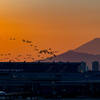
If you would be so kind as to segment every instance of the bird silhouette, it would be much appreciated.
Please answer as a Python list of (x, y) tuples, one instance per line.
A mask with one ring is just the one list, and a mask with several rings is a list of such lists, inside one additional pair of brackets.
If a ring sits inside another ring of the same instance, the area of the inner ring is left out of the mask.
[(12, 38), (9, 39), (12, 40)]
[(52, 51), (48, 53), (51, 55), (53, 55), (55, 53)]
[(30, 58), (33, 60), (34, 60), (34, 58)]
[(32, 46), (34, 45), (29, 45)]
[(56, 55), (52, 55), (55, 57), (56, 57)]
[(43, 51), (42, 50), (37, 53), (40, 53), (40, 55)]
[(21, 57), (21, 55), (18, 55), (18, 57)]
[(27, 41), (23, 39), (22, 41), (25, 42)]
[(9, 52), (8, 55), (11, 55)]
[(40, 57), (40, 55), (37, 56)]
[(26, 42), (29, 43), (28, 39)]
[(27, 58), (30, 59), (30, 57)]
[(51, 50), (51, 48), (48, 49)]
[(29, 43), (33, 42), (31, 41), (27, 42)]
[(53, 57), (49, 57), (49, 60), (52, 60)]

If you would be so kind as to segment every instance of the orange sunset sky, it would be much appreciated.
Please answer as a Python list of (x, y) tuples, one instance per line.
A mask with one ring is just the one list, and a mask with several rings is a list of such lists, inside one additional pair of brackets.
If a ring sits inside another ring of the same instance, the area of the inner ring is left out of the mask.
[[(34, 52), (34, 47), (30, 47), (29, 44), (25, 43), (22, 42), (22, 39), (28, 40), (32, 41), (32, 45), (37, 46), (39, 50), (52, 48), (52, 50), (57, 51), (58, 49), (59, 53), (56, 54), (59, 54), (74, 49), (87, 42), (95, 38), (100, 37), (100, 0), (0, 0), (0, 54), (3, 54), (12, 53), (11, 58), (11, 59), (20, 54), (24, 56), (28, 54), (30, 54), (36, 58), (37, 59), (38, 59), (36, 50)], [(15, 38), (15, 41), (11, 41), (10, 38)], [(20, 59), (23, 61), (23, 58)], [(1, 61), (5, 61), (4, 59)]]

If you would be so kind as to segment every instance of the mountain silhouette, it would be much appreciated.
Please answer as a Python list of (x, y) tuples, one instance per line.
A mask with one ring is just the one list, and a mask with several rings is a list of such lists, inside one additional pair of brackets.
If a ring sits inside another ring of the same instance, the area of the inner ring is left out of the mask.
[(88, 65), (91, 70), (92, 68), (92, 62), (94, 61), (98, 61), (99, 63), (100, 59), (100, 38), (97, 38), (93, 39), (94, 40), (88, 42), (77, 48), (73, 50), (70, 50), (53, 58), (50, 60), (49, 59), (45, 61), (52, 61), (59, 62), (57, 61), (68, 62), (66, 61), (73, 62), (79, 62), (83, 61), (87, 63), (87, 67)]
[(97, 38), (93, 39), (93, 40), (86, 43), (79, 47), (74, 50), (76, 52), (86, 53), (91, 54), (97, 55), (100, 54), (100, 38)]

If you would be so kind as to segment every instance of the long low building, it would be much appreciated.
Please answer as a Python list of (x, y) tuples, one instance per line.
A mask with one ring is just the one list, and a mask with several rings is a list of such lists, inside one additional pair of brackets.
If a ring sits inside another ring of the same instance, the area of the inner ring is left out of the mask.
[(0, 90), (10, 93), (13, 92), (17, 93), (22, 92), (30, 92), (35, 96), (49, 97), (54, 96), (66, 96), (64, 97), (71, 96), (78, 96), (82, 95), (89, 96), (99, 96), (100, 90), (100, 72), (78, 72), (78, 67), (80, 66), (81, 62), (76, 63), (74, 62), (51, 62), (53, 63), (47, 62), (29, 62), (31, 63), (25, 62), (16, 63), (8, 62), (0, 62)]
[(76, 62), (71, 63), (73, 62), (0, 62), (0, 72), (28, 72), (39, 73), (37, 72), (42, 73), (63, 73), (74, 72), (78, 72), (78, 68), (81, 63), (80, 62), (74, 63)]

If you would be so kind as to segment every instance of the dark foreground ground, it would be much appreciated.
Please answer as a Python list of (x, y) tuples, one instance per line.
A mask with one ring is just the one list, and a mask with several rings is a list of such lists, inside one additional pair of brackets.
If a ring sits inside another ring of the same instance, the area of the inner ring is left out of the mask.
[[(32, 100), (100, 100), (100, 99), (92, 98), (86, 98), (88, 99), (84, 98), (86, 99), (81, 98), (83, 99), (75, 98), (67, 98), (55, 99), (45, 99), (42, 98), (38, 99), (29, 99)], [(14, 99), (17, 100), (28, 100), (26, 99)]]

